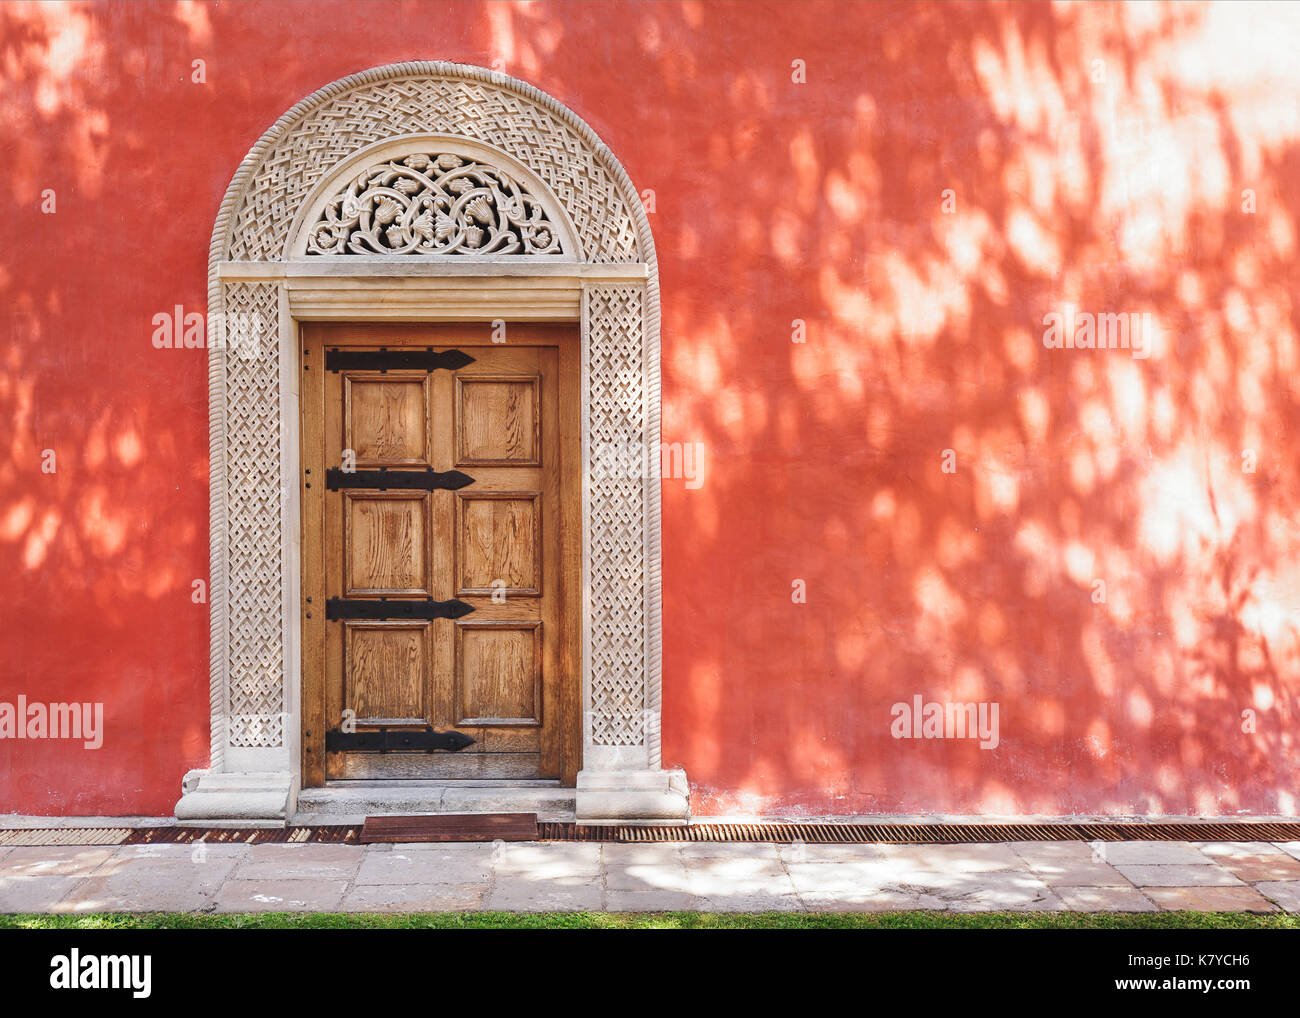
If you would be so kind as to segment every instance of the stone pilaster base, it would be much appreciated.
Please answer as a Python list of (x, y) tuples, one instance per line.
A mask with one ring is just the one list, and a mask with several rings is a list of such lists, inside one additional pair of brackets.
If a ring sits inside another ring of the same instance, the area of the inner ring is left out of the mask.
[(583, 770), (577, 774), (576, 793), (576, 819), (583, 823), (686, 822), (689, 818), (689, 788), (684, 770)]
[(201, 770), (188, 772), (182, 782), (183, 795), (175, 806), (175, 815), (181, 823), (201, 823), (206, 826), (283, 826), (295, 810), (297, 786), (291, 773), (285, 772), (216, 773)]

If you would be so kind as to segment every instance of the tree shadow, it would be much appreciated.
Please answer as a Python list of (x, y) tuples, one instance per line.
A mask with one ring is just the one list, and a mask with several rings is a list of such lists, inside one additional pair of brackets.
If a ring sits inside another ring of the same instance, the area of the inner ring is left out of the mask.
[[(207, 577), (205, 353), (153, 349), (152, 315), (204, 307), (208, 235), (225, 186), (246, 149), (294, 101), (341, 75), (400, 59), (449, 59), (495, 67), (539, 85), (591, 123), (653, 200), (663, 295), (664, 442), (701, 444), (707, 468), (702, 485), (664, 480), (664, 765), (686, 767), (696, 813), (1296, 814), (1298, 464), (1287, 443), (1298, 421), (1294, 255), (1300, 216), (1294, 14), (1285, 8), (1024, 4), (685, 3), (492, 5), (292, 4), (0, 8), (0, 58), (8, 112), (1, 181), (13, 208), (0, 276), (6, 338), (0, 357), (0, 411), (12, 425), (0, 447), (0, 566), (9, 578), (2, 694), (112, 701), (110, 737), (92, 759), (26, 743), (0, 753), (4, 808), (24, 812), (170, 812), (180, 774), (207, 758), (206, 606), (191, 602), (192, 580)], [(891, 737), (891, 706), (913, 698), (1000, 704), (1000, 745)], [(1044, 348), (1044, 315), (1064, 311), (1151, 315), (1161, 337), (1153, 354)], [(44, 189), (57, 191), (58, 214), (40, 214)], [(58, 473), (41, 474), (42, 450), (56, 450)], [(192, 60), (205, 60), (206, 83), (192, 82)]]

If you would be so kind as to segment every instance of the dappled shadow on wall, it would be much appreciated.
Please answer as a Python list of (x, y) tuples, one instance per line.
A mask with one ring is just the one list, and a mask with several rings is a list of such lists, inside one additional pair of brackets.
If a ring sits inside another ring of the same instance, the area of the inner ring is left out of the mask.
[[(800, 6), (763, 19), (723, 6), (657, 5), (644, 11), (620, 55), (639, 138), (608, 110), (600, 127), (651, 201), (664, 286), (665, 443), (700, 446), (704, 477), (665, 479), (665, 762), (687, 767), (697, 812), (1300, 812), (1296, 799), (1298, 539), (1296, 320), (1293, 297), (1299, 158), (1293, 12), (1246, 20), (1229, 5), (1220, 8), (1039, 5)], [(922, 699), (999, 704), (1000, 745), (891, 737), (892, 705)], [(582, 37), (556, 29), (538, 67), (563, 67)], [(1086, 343), (1088, 324), (1111, 335), (1117, 349), (1056, 348), (1052, 327)], [(546, 15), (519, 11), (513, 37), (528, 40)]]
[[(7, 664), (59, 687), (118, 690), (131, 717), (179, 706), (173, 728), (148, 742), (158, 759), (201, 758), (206, 748), (206, 606), (190, 603), (191, 580), (206, 576), (206, 379), (202, 351), (155, 352), (145, 341), (151, 315), (177, 304), (202, 309), (207, 232), (229, 175), (260, 132), (303, 94), (353, 70), (411, 56), (496, 64), (570, 104), (610, 144), (652, 206), (663, 288), (664, 441), (698, 451), (695, 476), (664, 480), (664, 760), (688, 769), (697, 812), (1296, 813), (1300, 479), (1290, 440), (1298, 419), (1294, 271), (1300, 168), (1295, 12), (1220, 6), (786, 4), (757, 13), (742, 4), (338, 6), (335, 19), (306, 24), (280, 7), (178, 6), (165, 17), (122, 9), (1, 10), (0, 54), (13, 123), (0, 182), (14, 205), (0, 285), (7, 335), (0, 362), (0, 563), (25, 603), (7, 603)], [(891, 707), (913, 700), (999, 703), (999, 743), (891, 738)], [(1135, 324), (1127, 349), (1048, 348), (1049, 315), (1063, 323)], [(220, 85), (198, 95), (167, 83), (201, 50), (226, 63)], [(270, 70), (233, 55), (252, 44), (281, 53)], [(176, 174), (205, 188), (175, 213)], [(44, 188), (59, 191), (60, 214), (39, 215)], [(336, 41), (348, 24), (365, 31), (344, 53)], [(58, 473), (39, 473), (45, 448), (57, 450)], [(424, 30), (431, 51), (411, 53), (411, 32)], [(111, 61), (130, 73), (96, 76)]]

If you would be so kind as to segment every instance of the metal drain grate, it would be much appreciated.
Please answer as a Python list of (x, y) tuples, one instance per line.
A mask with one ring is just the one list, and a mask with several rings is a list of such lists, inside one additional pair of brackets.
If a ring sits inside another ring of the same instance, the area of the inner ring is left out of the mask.
[[(1158, 823), (1129, 822), (1115, 823), (950, 824), (750, 823), (703, 822), (684, 826), (592, 826), (569, 822), (538, 822), (538, 841), (614, 843), (663, 843), (954, 844), (999, 843), (1017, 841), (1102, 841), (1212, 841), (1275, 842), (1300, 841), (1300, 822)], [(0, 830), (0, 848), (27, 846), (101, 846), (206, 843), (210, 844), (327, 843), (360, 845), (361, 827), (352, 825), (322, 825), (280, 828), (205, 828), (191, 827), (22, 829)]]
[(277, 828), (208, 828), (172, 826), (139, 828), (77, 828), (0, 830), (0, 848), (30, 846), (102, 846), (206, 843), (210, 844), (321, 843), (360, 844), (361, 826), (341, 825)]
[(538, 824), (541, 840), (630, 843), (683, 842), (687, 843), (742, 842), (833, 844), (874, 843), (915, 844), (966, 844), (1023, 841), (1300, 841), (1300, 823), (1140, 823), (926, 824), (772, 823), (700, 823), (687, 826), (588, 826), (567, 822)]
[(131, 828), (63, 828), (59, 829), (10, 829), (0, 830), (0, 848), (36, 846), (109, 846), (125, 844), (133, 832)]

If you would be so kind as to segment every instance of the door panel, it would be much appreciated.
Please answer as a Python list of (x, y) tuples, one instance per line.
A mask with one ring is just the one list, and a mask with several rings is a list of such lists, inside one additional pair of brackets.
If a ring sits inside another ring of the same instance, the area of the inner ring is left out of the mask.
[(358, 722), (369, 724), (423, 724), (426, 678), (429, 667), (429, 623), (385, 622), (344, 622), (345, 658), (345, 701), (356, 713)]
[(428, 374), (405, 376), (395, 374), (378, 380), (363, 375), (349, 374), (344, 376), (345, 424), (344, 447), (354, 450), (358, 468), (392, 465), (429, 466), (429, 440), (431, 429), (428, 418)]
[(342, 493), (344, 501), (344, 597), (371, 595), (430, 597), (429, 579), (430, 493), (406, 492), (346, 492)]
[(541, 593), (542, 557), (541, 492), (500, 492), (477, 494), (457, 491), (457, 596), (485, 595), (538, 597)]
[(462, 622), (457, 624), (456, 675), (458, 727), (486, 724), (513, 725), (541, 725), (541, 624), (537, 622)]
[(503, 377), (457, 377), (457, 417), (458, 449), (456, 466), (492, 465), (539, 466), (540, 425), (538, 391), (540, 378)]
[[(486, 326), (302, 325), (304, 472), (304, 781), (314, 785), (331, 778), (559, 778), (571, 783), (580, 764), (578, 708), (580, 692), (580, 437), (577, 335), (571, 327), (511, 326), (509, 344), (492, 344)], [(368, 370), (323, 371), (326, 351), (410, 345), (460, 350), (474, 361), (454, 371)], [(458, 730), (476, 741), (461, 751), (361, 752), (348, 745), (325, 752), (325, 733), (349, 731), (346, 722), (362, 732), (380, 727), (412, 732)], [(473, 480), (459, 488), (371, 488), (383, 475), (348, 478), (353, 470), (400, 472), (459, 471)], [(401, 618), (402, 604), (437, 614), (424, 600), (464, 603), (431, 620)], [(368, 611), (388, 618), (356, 618), (358, 601)], [(329, 598), (346, 598), (329, 604), (331, 621), (320, 620)]]

